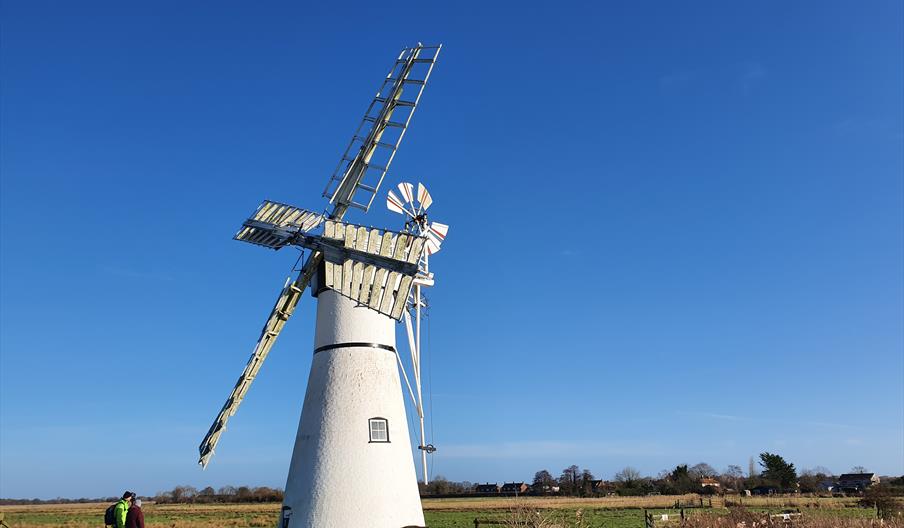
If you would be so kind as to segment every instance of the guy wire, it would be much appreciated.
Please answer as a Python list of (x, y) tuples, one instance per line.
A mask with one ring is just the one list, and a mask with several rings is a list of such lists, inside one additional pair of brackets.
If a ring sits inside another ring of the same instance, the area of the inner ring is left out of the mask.
[[(430, 312), (429, 307), (426, 311), (427, 327), (427, 348), (428, 370), (428, 389), (430, 416), (430, 434), (431, 442), (435, 444), (436, 440), (435, 438), (433, 412), (432, 362), (430, 332)], [(430, 474), (431, 480), (433, 479), (435, 468), (435, 460), (431, 453), (431, 457)]]

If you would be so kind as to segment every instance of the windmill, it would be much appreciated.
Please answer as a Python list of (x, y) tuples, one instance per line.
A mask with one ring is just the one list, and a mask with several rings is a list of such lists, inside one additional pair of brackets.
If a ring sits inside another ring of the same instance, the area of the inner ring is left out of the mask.
[[(372, 101), (322, 193), (333, 207), (330, 213), (319, 213), (266, 199), (243, 224), (234, 239), (276, 250), (292, 245), (308, 252), (297, 278), (288, 277), (247, 364), (199, 447), (199, 464), (206, 468), (230, 417), (234, 415), (277, 338), (308, 285), (318, 302), (313, 357), (285, 491), (281, 527), (339, 526), (399, 527), (424, 525), (411, 450), (399, 370), (403, 374), (410, 394), (414, 394), (395, 344), (394, 322), (404, 318), (410, 324), (409, 308), (420, 321), (420, 287), (434, 280), (426, 267), (427, 254), (436, 251), (440, 240), (414, 223), (397, 232), (343, 222), (343, 217), (350, 208), (369, 210), (408, 127), (442, 46), (419, 45), (402, 50)], [(419, 346), (411, 369), (420, 395)], [(423, 424), (423, 407), (418, 396), (415, 405)], [(424, 445), (422, 424), (421, 448), (424, 453), (433, 447)]]

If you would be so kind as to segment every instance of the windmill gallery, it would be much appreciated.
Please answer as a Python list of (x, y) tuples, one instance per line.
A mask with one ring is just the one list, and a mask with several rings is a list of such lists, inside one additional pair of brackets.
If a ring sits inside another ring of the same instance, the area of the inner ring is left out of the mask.
[[(293, 314), (306, 287), (318, 301), (312, 363), (286, 485), (280, 527), (376, 527), (395, 528), (424, 525), (406, 417), (403, 388), (407, 391), (420, 423), (420, 454), (426, 483), (426, 454), (435, 449), (425, 440), (420, 363), (421, 289), (435, 282), (428, 266), (429, 255), (438, 251), (449, 227), (426, 219), (432, 199), (424, 184), (398, 184), (399, 195), (388, 192), (387, 208), (406, 217), (404, 230), (396, 232), (355, 225), (341, 221), (350, 208), (369, 210), (408, 127), (442, 46), (417, 46), (403, 49), (370, 105), (323, 192), (333, 209), (326, 214), (265, 200), (243, 224), (234, 239), (276, 250), (291, 245), (307, 250), (307, 257), (297, 276), (286, 281), (247, 364), (200, 446), (200, 464), (206, 468), (228, 420), (236, 411), (287, 320)], [(395, 323), (403, 320), (408, 336), (411, 373), (410, 377), (395, 344)]]

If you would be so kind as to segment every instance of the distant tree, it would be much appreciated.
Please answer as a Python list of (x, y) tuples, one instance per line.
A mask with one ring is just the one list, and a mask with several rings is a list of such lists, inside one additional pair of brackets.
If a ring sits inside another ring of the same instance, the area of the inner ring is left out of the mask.
[(831, 473), (826, 467), (818, 466), (810, 469), (806, 469), (802, 471), (798, 480), (800, 487), (800, 491), (804, 493), (816, 493), (822, 490), (821, 487), (822, 482), (831, 478)]
[[(885, 520), (900, 519), (904, 512), (904, 503), (900, 502), (893, 489), (889, 486), (881, 484), (869, 487), (864, 493), (863, 497), (859, 502), (860, 506), (876, 508), (878, 518)], [(892, 526), (898, 523), (891, 523)]]
[(592, 482), (595, 478), (589, 469), (584, 469), (581, 473), (579, 486), (580, 490), (580, 494), (583, 496), (589, 496), (592, 492)]
[(680, 494), (677, 490), (672, 484), (670, 480), (666, 477), (664, 478), (658, 478), (654, 481), (655, 491), (662, 495), (671, 495)]
[(162, 491), (157, 493), (154, 497), (154, 501), (158, 503), (169, 503), (174, 502), (172, 496), (172, 491)]
[(757, 467), (753, 456), (749, 457), (748, 470), (748, 478), (753, 479), (759, 475), (759, 472)]
[(690, 477), (687, 463), (683, 465), (679, 465), (672, 471), (670, 475), (670, 479), (674, 482), (684, 479), (689, 479)]
[(189, 486), (175, 486), (171, 492), (172, 501), (176, 503), (190, 502), (194, 499), (197, 494), (196, 488)]
[(233, 486), (227, 486), (229, 485), (218, 488), (217, 495), (228, 498), (233, 498), (236, 494), (236, 488)]
[(683, 494), (693, 492), (698, 490), (699, 486), (689, 471), (687, 463), (686, 464), (676, 466), (669, 476), (669, 481), (670, 481), (673, 493)]
[(723, 474), (723, 480), (734, 489), (739, 489), (742, 478), (743, 480), (744, 474), (742, 468), (738, 465), (729, 465)]
[(688, 471), (691, 476), (694, 480), (698, 480), (702, 478), (714, 477), (718, 475), (718, 472), (711, 466), (707, 463), (701, 462), (691, 467)]
[(869, 471), (863, 466), (855, 466), (849, 471), (852, 473), (868, 473)]
[(172, 501), (178, 503), (184, 501), (184, 492), (182, 486), (176, 486), (170, 493), (169, 491), (169, 496)]
[(433, 488), (433, 492), (436, 494), (448, 494), (453, 492), (453, 484), (445, 477), (441, 475), (437, 475), (430, 483)]
[(765, 479), (774, 483), (783, 489), (791, 489), (797, 481), (797, 474), (793, 464), (785, 461), (780, 455), (765, 452), (760, 454), (760, 464), (764, 470), (762, 476)]
[(216, 501), (216, 491), (213, 487), (207, 486), (199, 491), (195, 500), (197, 502), (206, 503), (210, 503)]
[(723, 475), (734, 479), (739, 479), (744, 477), (744, 473), (742, 468), (738, 465), (729, 465), (726, 469)]
[(535, 473), (534, 478), (532, 483), (536, 491), (544, 494), (549, 493), (555, 484), (555, 480), (548, 470), (544, 469)]
[(426, 495), (443, 494), (441, 495), (467, 493), (473, 491), (473, 484), (467, 481), (461, 482), (454, 482), (441, 475), (438, 475), (430, 481), (429, 485), (425, 485), (422, 480), (418, 482), (419, 489), (421, 493)]
[(816, 476), (823, 478), (831, 477), (832, 475), (831, 471), (826, 468), (822, 466), (815, 466), (815, 467), (807, 469), (801, 471), (800, 475), (803, 476), (809, 475)]
[(614, 479), (625, 487), (631, 488), (640, 481), (641, 477), (640, 473), (634, 467), (627, 466), (615, 474)]
[(250, 500), (254, 502), (272, 502), (281, 501), (283, 497), (282, 490), (275, 489), (264, 486), (251, 489), (251, 496)]
[(579, 467), (576, 465), (572, 465), (563, 470), (559, 478), (559, 484), (561, 493), (568, 495), (576, 495), (578, 491), (579, 471)]

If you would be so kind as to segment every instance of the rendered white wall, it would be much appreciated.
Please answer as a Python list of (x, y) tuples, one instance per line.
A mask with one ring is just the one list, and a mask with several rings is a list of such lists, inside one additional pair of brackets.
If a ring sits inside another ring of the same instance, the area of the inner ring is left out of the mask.
[[(399, 528), (409, 526), (424, 526), (396, 357), (392, 351), (363, 347), (343, 347), (314, 354), (297, 436), (286, 486), (284, 505), (291, 507), (290, 528)], [(317, 322), (314, 348), (337, 343), (362, 342), (395, 346), (395, 321), (331, 291), (325, 291), (318, 296)], [(368, 419), (375, 417), (387, 418), (390, 443), (369, 443)]]

